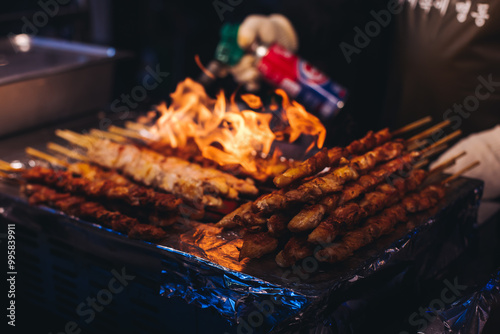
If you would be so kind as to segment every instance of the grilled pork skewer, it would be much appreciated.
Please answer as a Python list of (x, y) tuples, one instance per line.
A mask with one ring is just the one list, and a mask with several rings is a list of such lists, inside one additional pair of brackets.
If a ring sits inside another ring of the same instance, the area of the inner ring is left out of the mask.
[(340, 191), (344, 188), (344, 184), (350, 181), (356, 180), (360, 177), (360, 173), (365, 173), (375, 167), (377, 163), (388, 161), (384, 166), (389, 167), (384, 170), (388, 176), (400, 169), (398, 166), (412, 165), (416, 160), (421, 158), (425, 153), (435, 148), (435, 144), (421, 151), (414, 151), (410, 152), (398, 159), (394, 159), (400, 157), (404, 149), (404, 145), (399, 142), (389, 142), (363, 155), (353, 158), (347, 165), (337, 168), (323, 176), (313, 178), (313, 179), (300, 185), (297, 189), (293, 189), (283, 193), (277, 191), (259, 198), (253, 203), (253, 212), (270, 212), (284, 209), (293, 203), (302, 203), (316, 201), (331, 193)]
[(400, 222), (404, 222), (408, 220), (408, 214), (423, 211), (433, 207), (444, 197), (445, 192), (442, 186), (432, 185), (419, 192), (411, 194), (398, 203), (386, 209), (378, 215), (369, 218), (363, 226), (345, 234), (340, 242), (320, 250), (314, 255), (319, 261), (332, 263), (342, 261), (352, 255), (354, 251), (371, 243), (382, 236), (388, 234), (393, 230), (395, 225)]
[[(445, 143), (459, 136), (461, 132), (458, 130), (426, 148), (421, 151), (408, 152), (405, 156), (392, 160), (376, 168), (367, 175), (363, 175), (357, 182), (342, 186), (347, 180), (343, 174), (347, 174), (350, 179), (357, 179), (359, 175), (354, 169), (360, 166), (366, 170), (373, 165), (378, 155), (368, 152), (364, 156), (356, 157), (355, 164), (337, 168), (324, 179), (314, 182), (315, 178), (305, 184), (310, 185), (310, 190), (306, 196), (307, 189), (302, 188), (300, 192), (296, 189), (287, 192), (283, 188), (260, 197), (253, 203), (252, 208), (253, 212), (247, 212), (243, 218), (244, 225), (256, 225), (265, 223), (266, 214), (278, 210), (282, 210), (290, 206), (294, 203), (300, 203), (309, 200), (314, 201), (324, 196), (324, 193), (335, 192), (344, 189), (340, 198), (338, 200), (335, 196), (330, 200), (325, 200), (325, 208), (319, 207), (324, 212), (311, 216), (312, 211), (307, 213), (310, 219), (321, 219), (325, 212), (333, 209), (337, 206), (357, 197), (385, 180), (398, 171), (407, 169), (411, 169), (414, 164), (419, 164), (418, 159), (425, 158), (437, 153), (446, 148)], [(377, 151), (381, 160), (391, 154), (395, 155), (399, 154), (400, 145), (392, 145), (398, 149), (386, 155), (379, 147)], [(294, 201), (286, 199), (288, 192), (294, 197)], [(392, 143), (388, 143), (384, 145), (391, 147)], [(234, 218), (241, 218), (237, 216)]]
[[(316, 200), (330, 193), (341, 190), (346, 182), (357, 179), (360, 175), (374, 168), (378, 163), (390, 161), (398, 157), (403, 153), (404, 145), (399, 142), (388, 142), (363, 155), (353, 158), (347, 166), (338, 168), (324, 176), (315, 178), (312, 180), (303, 184), (296, 189), (288, 191), (285, 195), (287, 202), (293, 202), (297, 201), (306, 202)], [(339, 179), (338, 175), (339, 170), (346, 168), (346, 172), (341, 172)]]
[(431, 117), (426, 117), (391, 133), (387, 128), (375, 133), (371, 131), (361, 139), (353, 141), (351, 144), (344, 148), (336, 147), (329, 149), (324, 149), (312, 157), (304, 161), (298, 166), (288, 169), (281, 175), (275, 177), (274, 182), (277, 187), (282, 188), (288, 186), (293, 182), (300, 179), (317, 174), (326, 167), (336, 167), (342, 158), (347, 158), (351, 155), (357, 155), (362, 154), (374, 148), (383, 144), (396, 136), (426, 124), (431, 121)]
[[(277, 264), (282, 267), (287, 267), (292, 265), (297, 261), (311, 255), (316, 244), (328, 244), (332, 242), (341, 231), (353, 226), (362, 219), (370, 216), (387, 206), (395, 204), (407, 192), (415, 190), (423, 181), (428, 174), (422, 170), (414, 170), (406, 179), (397, 179), (393, 186), (386, 184), (379, 186), (376, 191), (366, 194), (365, 198), (359, 203), (353, 202), (347, 204), (336, 209), (329, 218), (319, 224), (309, 236), (302, 236), (299, 243), (293, 238), (287, 243), (282, 251), (280, 251), (276, 257)], [(293, 222), (292, 220), (289, 225), (289, 230), (301, 230), (301, 228), (290, 226)]]
[(283, 250), (278, 253), (275, 258), (276, 263), (281, 267), (285, 268), (293, 265), (299, 260), (307, 257), (313, 255), (314, 247), (318, 247), (317, 246), (308, 242), (306, 236), (293, 236), (287, 243), (284, 247)]
[[(351, 186), (347, 185), (341, 193), (334, 193), (325, 197), (316, 204), (309, 205), (303, 208), (296, 216), (292, 218), (288, 225), (290, 230), (299, 232), (313, 229), (317, 227), (327, 213), (332, 211), (339, 206), (342, 193), (348, 193)], [(414, 169), (419, 169), (428, 163), (428, 160), (422, 160), (413, 165)], [(355, 184), (366, 177), (362, 175), (359, 180), (354, 183)]]
[[(327, 244), (333, 241), (335, 237), (347, 227), (351, 227), (363, 218), (368, 217), (374, 214), (378, 211), (399, 201), (406, 193), (414, 190), (423, 183), (424, 180), (452, 166), (457, 159), (466, 154), (463, 151), (462, 153), (444, 162), (429, 172), (421, 170), (413, 170), (407, 178), (403, 179), (397, 179), (393, 185), (387, 184), (380, 185), (376, 191), (365, 195), (365, 197), (360, 203), (349, 203), (338, 208), (334, 211), (332, 216), (345, 221), (341, 222), (334, 221), (330, 222), (323, 222), (307, 237), (303, 236), (291, 238), (282, 251), (276, 256), (276, 261), (281, 267), (286, 267), (305, 257), (311, 255), (316, 244)], [(337, 193), (332, 199), (337, 200), (340, 198)]]
[(174, 195), (156, 192), (152, 189), (130, 183), (128, 184), (118, 184), (108, 179), (102, 177), (90, 179), (82, 175), (84, 177), (75, 177), (70, 171), (56, 171), (52, 169), (39, 167), (34, 167), (23, 172), (21, 177), (31, 183), (39, 183), (68, 192), (82, 194), (94, 198), (105, 198), (111, 200), (119, 200), (125, 204), (135, 207), (140, 207), (149, 206), (162, 211), (172, 211), (177, 212), (178, 208), (182, 201)]
[(293, 202), (300, 202), (302, 203), (315, 200), (333, 192), (340, 191), (346, 182), (359, 178), (359, 172), (367, 170), (374, 167), (377, 162), (391, 160), (400, 155), (403, 151), (404, 147), (402, 143), (390, 142), (376, 148), (376, 149), (356, 158), (350, 163), (344, 166), (336, 168), (324, 176), (317, 177), (303, 184), (297, 188), (284, 193), (277, 191), (257, 199), (254, 203), (253, 208), (254, 212), (270, 212), (284, 209)]
[[(21, 175), (27, 181), (33, 183), (41, 183), (54, 188), (59, 188), (65, 191), (73, 193), (81, 193), (93, 197), (103, 197), (112, 200), (120, 200), (131, 206), (150, 206), (162, 211), (178, 211), (179, 205), (183, 202), (178, 198), (171, 194), (161, 193), (145, 187), (135, 184), (119, 174), (113, 171), (106, 171), (98, 167), (90, 165), (86, 163), (77, 163), (71, 164), (51, 156), (45, 153), (28, 147), (26, 151), (29, 155), (46, 160), (51, 163), (67, 168), (67, 171), (57, 171), (48, 168), (36, 167), (23, 171)], [(75, 173), (82, 177), (74, 177)]]
[[(406, 189), (406, 191), (413, 190), (427, 178), (441, 172), (455, 164), (456, 160), (465, 155), (465, 151), (444, 162), (430, 171), (426, 172), (422, 170), (413, 170), (407, 177), (396, 179), (392, 186), (388, 184), (379, 185), (376, 191), (366, 194), (364, 199), (358, 203), (350, 202), (345, 204), (346, 194), (349, 198), (353, 196), (351, 190), (347, 187), (341, 195), (334, 195), (337, 200), (337, 205), (342, 199), (342, 203), (337, 209), (331, 208), (332, 213), (328, 219), (320, 223), (320, 220), (308, 221), (304, 219), (304, 215), (297, 217), (296, 221), (292, 221), (288, 224), (292, 226), (291, 230), (296, 229), (307, 230), (303, 228), (314, 226), (315, 230), (310, 234), (308, 240), (314, 243), (329, 243), (335, 238), (338, 232), (339, 228), (354, 224), (362, 218), (373, 214), (380, 209), (380, 205), (389, 201), (391, 196), (395, 199), (399, 196), (403, 196), (402, 190)], [(360, 183), (356, 183), (352, 186), (359, 184)], [(410, 185), (410, 189), (406, 188)], [(381, 204), (374, 204), (377, 202)]]
[(238, 219), (234, 220), (236, 216), (243, 216), (247, 211), (248, 213), (251, 209), (252, 203), (250, 202), (246, 202), (248, 203), (243, 204), (235, 210), (230, 213), (221, 219), (215, 226), (220, 227), (228, 229), (236, 227), (238, 225), (237, 220)]
[[(389, 233), (397, 222), (407, 220), (406, 214), (424, 211), (436, 205), (444, 196), (444, 190), (442, 186), (466, 171), (478, 165), (477, 161), (458, 173), (436, 185), (432, 185), (419, 192), (408, 194), (400, 202), (389, 207), (376, 216), (371, 216), (362, 227), (355, 230), (344, 235), (340, 242), (319, 251), (316, 254), (317, 259), (321, 261), (333, 262), (340, 261), (348, 257), (355, 250), (371, 242), (384, 234)], [(299, 244), (291, 240), (290, 242), (276, 259), (277, 263), (283, 266), (290, 266), (298, 260), (302, 258), (303, 254), (310, 255), (315, 244), (303, 241)], [(457, 158), (463, 156), (463, 153), (436, 167), (434, 171), (440, 171), (451, 166)]]
[[(328, 195), (316, 204), (308, 205), (301, 210), (297, 215), (292, 218), (288, 224), (288, 229), (293, 232), (301, 232), (314, 229), (318, 226), (326, 214), (335, 210), (339, 205), (342, 193), (345, 193), (348, 186), (341, 192)], [(413, 166), (415, 170), (421, 167), (428, 163), (428, 160), (422, 160)]]
[(50, 188), (40, 185), (27, 184), (23, 190), (29, 197), (29, 203), (32, 205), (39, 205), (44, 204), (58, 209), (69, 215), (77, 216), (82, 219), (90, 219), (95, 221), (118, 232), (127, 233), (129, 237), (149, 241), (158, 241), (166, 237), (166, 232), (160, 228), (150, 225), (140, 224), (137, 219), (129, 217), (118, 212), (108, 210), (100, 203), (87, 201), (84, 197), (77, 196), (67, 193), (60, 193)]
[(323, 221), (312, 231), (308, 237), (308, 241), (317, 244), (324, 244), (332, 242), (340, 232), (353, 227), (363, 219), (372, 215), (384, 208), (397, 202), (405, 193), (416, 190), (422, 184), (428, 173), (422, 170), (414, 170), (407, 178), (401, 179), (397, 179), (392, 186), (386, 183), (379, 186), (375, 191), (367, 193), (361, 201), (357, 202), (350, 202), (337, 208), (327, 219)]
[(212, 168), (205, 168), (174, 157), (165, 157), (151, 150), (128, 144), (121, 144), (80, 135), (69, 131), (56, 131), (57, 135), (83, 147), (87, 148), (87, 156), (90, 161), (107, 168), (116, 169), (135, 180), (148, 186), (153, 186), (182, 197), (192, 202), (213, 207), (219, 207), (223, 204), (220, 196), (233, 199), (237, 198), (239, 194), (257, 195), (258, 189), (251, 183), (237, 178)]

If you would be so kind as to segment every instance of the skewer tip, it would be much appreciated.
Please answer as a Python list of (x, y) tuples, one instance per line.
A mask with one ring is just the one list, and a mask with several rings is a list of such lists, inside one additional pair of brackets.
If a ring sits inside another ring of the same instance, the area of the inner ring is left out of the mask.
[(400, 135), (406, 132), (408, 132), (432, 121), (432, 117), (428, 116), (411, 123), (404, 126), (396, 130), (391, 133), (393, 137), (396, 136)]
[(447, 184), (456, 179), (465, 173), (475, 168), (480, 165), (480, 161), (474, 161), (474, 162), (468, 165), (452, 175), (444, 180), (441, 184), (443, 185)]

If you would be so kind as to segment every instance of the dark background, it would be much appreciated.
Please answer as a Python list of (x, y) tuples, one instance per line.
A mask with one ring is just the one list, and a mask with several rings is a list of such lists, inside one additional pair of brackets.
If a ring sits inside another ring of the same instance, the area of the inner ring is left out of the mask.
[[(344, 110), (336, 119), (326, 123), (328, 134), (327, 145), (345, 144), (355, 138), (363, 136), (368, 130), (375, 130), (391, 124), (381, 118), (385, 99), (387, 68), (390, 60), (387, 56), (392, 29), (386, 28), (351, 64), (347, 63), (338, 45), (343, 41), (352, 43), (355, 26), (362, 26), (370, 19), (369, 12), (385, 5), (385, 1), (339, 0), (335, 1), (313, 0), (307, 2), (294, 0), (251, 1), (247, 0), (236, 1), (218, 0), (230, 6), (218, 13), (214, 1), (187, 1), (147, 0), (143, 1), (121, 0), (70, 0), (69, 4), (60, 6), (58, 14), (50, 19), (47, 25), (37, 30), (37, 36), (47, 36), (111, 46), (132, 52), (133, 58), (119, 62), (116, 71), (114, 93), (110, 101), (128, 92), (143, 80), (147, 66), (154, 68), (159, 64), (161, 71), (170, 73), (169, 77), (156, 89), (148, 93), (148, 97), (138, 109), (147, 110), (153, 104), (167, 99), (178, 83), (188, 77), (197, 78), (200, 71), (194, 60), (194, 55), (199, 55), (203, 64), (207, 64), (212, 58), (219, 39), (219, 29), (225, 22), (240, 22), (251, 13), (283, 13), (291, 20), (299, 34), (300, 46), (299, 55), (313, 63), (334, 80), (348, 87), (350, 97)], [(37, 0), (21, 0), (3, 5), (0, 11), (0, 35), (26, 32), (26, 20), (33, 22), (33, 16), (43, 10)], [(213, 96), (220, 87), (231, 93), (238, 86), (229, 78), (209, 88), (208, 92)], [(264, 85), (259, 95), (264, 96), (272, 92), (272, 88)], [(54, 3), (58, 0), (42, 0), (45, 4)]]
[[(150, 93), (151, 100), (165, 99), (174, 90), (177, 83), (187, 77), (196, 77), (201, 73), (194, 60), (194, 55), (198, 54), (205, 65), (211, 60), (219, 37), (219, 29), (224, 22), (241, 21), (247, 14), (256, 12), (269, 13), (276, 11), (278, 7), (274, 1), (243, 1), (231, 11), (224, 12), (224, 21), (220, 20), (212, 2), (196, 0), (183, 2), (179, 1), (149, 0), (142, 1), (122, 0), (91, 0), (79, 1), (71, 0), (69, 4), (60, 6), (59, 14), (51, 18), (46, 26), (39, 29), (38, 36), (56, 37), (65, 39), (112, 46), (120, 50), (133, 51), (133, 59), (121, 63), (117, 71), (115, 94), (127, 92), (142, 80), (147, 65), (155, 68), (158, 63), (162, 71), (170, 72), (170, 76), (159, 88)], [(0, 35), (4, 36), (10, 33), (21, 33), (26, 31), (24, 17), (33, 23), (33, 15), (42, 9), (36, 0), (22, 0), (3, 4), (0, 10)]]

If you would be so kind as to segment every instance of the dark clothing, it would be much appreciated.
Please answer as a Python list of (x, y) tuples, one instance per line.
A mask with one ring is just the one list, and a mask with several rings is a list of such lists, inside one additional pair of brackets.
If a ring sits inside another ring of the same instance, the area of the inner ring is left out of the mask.
[[(399, 13), (390, 15), (390, 19), (377, 19), (384, 10), (395, 3), (390, 1), (311, 1), (285, 1), (284, 14), (288, 16), (299, 34), (300, 54), (322, 69), (335, 80), (347, 86), (351, 94), (343, 112), (329, 131), (337, 131), (339, 136), (358, 137), (368, 130), (386, 126), (397, 127), (427, 115), (433, 116), (435, 122), (449, 117), (456, 128), (460, 127), (466, 134), (487, 129), (500, 123), (500, 0), (465, 1), (447, 0), (422, 1), (405, 0)], [(492, 91), (480, 90), (482, 97), (490, 93), (486, 99), (475, 98), (477, 86), (482, 83), (479, 77), (499, 83), (498, 87), (490, 87)], [(357, 49), (347, 57), (341, 46), (347, 44)], [(359, 43), (359, 30), (368, 37), (369, 43)], [(466, 109), (453, 111), (454, 104), (464, 105)], [(481, 19), (481, 12), (486, 10), (489, 17)], [(457, 10), (468, 9), (462, 16)]]
[[(392, 95), (399, 98), (392, 107), (394, 118), (399, 125), (429, 114), (437, 121), (448, 117), (453, 122), (452, 127), (460, 127), (465, 134), (486, 130), (500, 123), (500, 1), (494, 0), (475, 1), (450, 1), (447, 9), (442, 12), (436, 8), (431, 8), (428, 13), (417, 2), (406, 3), (404, 12), (398, 19), (396, 46), (398, 63), (395, 69), (395, 79), (390, 86)], [(476, 90), (479, 84), (485, 86), (481, 77), (487, 81), (489, 76), (498, 86)], [(485, 10), (486, 4), (489, 17), (482, 21), (478, 12)], [(489, 93), (488, 97), (481, 98)]]
[(386, 0), (363, 1), (357, 0), (328, 1), (318, 0), (306, 1), (292, 0), (283, 2), (283, 14), (290, 19), (299, 36), (299, 55), (309, 61), (322, 70), (334, 80), (346, 86), (349, 91), (349, 99), (342, 112), (330, 124), (326, 124), (328, 131), (328, 145), (339, 144), (346, 144), (353, 139), (364, 135), (370, 129), (379, 128), (384, 125), (380, 120), (384, 105), (389, 66), (391, 62), (389, 49), (392, 42), (392, 23), (386, 28), (382, 29), (379, 35), (371, 39), (368, 45), (357, 54), (353, 55), (349, 64), (339, 46), (343, 41), (352, 44), (356, 34), (354, 28), (359, 26), (362, 30), (368, 22), (373, 19), (370, 15), (370, 11), (383, 9), (386, 5)]

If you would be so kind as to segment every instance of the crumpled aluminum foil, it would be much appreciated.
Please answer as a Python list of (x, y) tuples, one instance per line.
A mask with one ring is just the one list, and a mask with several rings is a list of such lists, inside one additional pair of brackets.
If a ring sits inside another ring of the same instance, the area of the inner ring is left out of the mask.
[[(340, 264), (330, 265), (315, 262), (314, 258), (305, 259), (292, 268), (284, 269), (277, 266), (274, 261), (274, 255), (256, 260), (237, 261), (241, 244), (237, 232), (225, 232), (211, 224), (192, 223), (191, 228), (185, 228), (174, 231), (160, 245), (132, 240), (115, 232), (44, 207), (30, 207), (17, 191), (0, 184), (0, 210), (5, 217), (43, 233), (52, 233), (67, 239), (75, 237), (75, 232), (85, 236), (88, 247), (95, 247), (99, 256), (118, 258), (122, 261), (138, 266), (151, 277), (155, 277), (161, 287), (157, 293), (166, 298), (181, 299), (185, 302), (203, 308), (212, 308), (234, 325), (234, 333), (291, 333), (306, 330), (311, 333), (334, 333), (355, 332), (358, 324), (364, 321), (366, 307), (374, 304), (400, 283), (405, 274), (411, 271), (415, 280), (425, 279), (446, 266), (465, 249), (473, 232), (483, 185), (482, 181), (460, 178), (452, 184), (444, 201), (430, 211), (412, 218), (410, 222), (398, 225), (393, 233), (358, 251), (349, 259)], [(40, 222), (40, 217), (45, 217), (45, 227)], [(93, 245), (92, 239), (100, 241)]]

